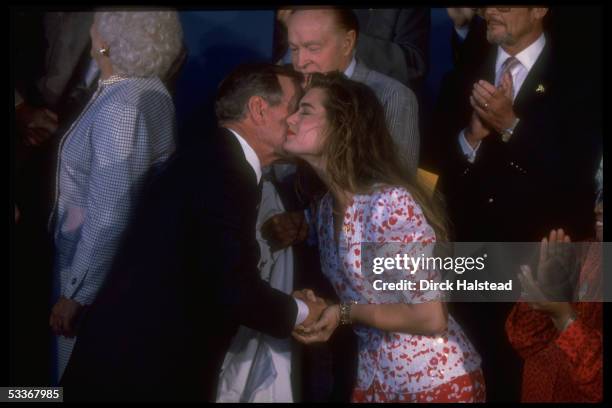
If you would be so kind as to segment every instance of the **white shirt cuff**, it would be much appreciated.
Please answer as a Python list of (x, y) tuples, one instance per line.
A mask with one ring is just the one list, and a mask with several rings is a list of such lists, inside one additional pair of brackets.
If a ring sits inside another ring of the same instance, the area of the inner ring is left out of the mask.
[(465, 129), (460, 132), (459, 137), (459, 143), (461, 147), (464, 154), (469, 162), (472, 163), (475, 161), (476, 155), (481, 143), (480, 140), (475, 148), (474, 148), (468, 143), (465, 137)]
[(294, 297), (294, 299), (296, 302), (298, 309), (298, 311), (296, 319), (295, 326), (297, 326), (304, 322), (310, 313), (309, 308), (307, 304), (301, 300)]

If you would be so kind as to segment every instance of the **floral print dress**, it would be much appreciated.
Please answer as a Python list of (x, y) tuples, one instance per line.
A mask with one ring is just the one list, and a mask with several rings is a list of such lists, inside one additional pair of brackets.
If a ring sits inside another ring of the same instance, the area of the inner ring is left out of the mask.
[[(352, 326), (358, 337), (359, 348), (358, 379), (352, 398), (354, 402), (377, 402), (392, 401), (415, 402), (473, 402), (484, 401), (485, 395), (484, 381), (480, 367), (480, 357), (453, 318), (449, 315), (447, 331), (437, 336), (431, 336), (386, 332), (375, 328), (358, 325)], [(336, 246), (334, 236), (333, 197), (329, 192), (320, 202), (317, 217), (317, 224), (322, 270), (331, 282), (342, 302), (355, 301), (362, 304), (403, 303), (421, 303), (435, 298), (436, 293), (431, 291), (402, 291), (394, 296), (375, 290), (367, 274), (366, 268), (362, 268), (362, 243), (389, 244), (393, 243), (410, 244), (419, 255), (426, 245), (435, 243), (435, 233), (428, 224), (420, 208), (406, 189), (398, 187), (380, 187), (373, 194), (355, 195), (346, 210)], [(410, 280), (424, 277), (421, 272), (413, 274), (403, 271), (403, 279)], [(392, 244), (384, 247), (391, 248), (398, 244)]]

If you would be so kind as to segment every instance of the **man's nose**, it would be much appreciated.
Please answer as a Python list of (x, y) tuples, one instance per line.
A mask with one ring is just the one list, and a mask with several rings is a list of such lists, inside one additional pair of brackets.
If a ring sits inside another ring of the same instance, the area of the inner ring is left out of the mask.
[(286, 120), (287, 124), (291, 126), (292, 125), (295, 123), (295, 119), (296, 113), (292, 113), (294, 114), (289, 115)]
[(308, 56), (303, 52), (297, 52), (296, 59), (296, 64), (298, 69), (302, 69), (306, 67), (307, 64), (308, 66)]

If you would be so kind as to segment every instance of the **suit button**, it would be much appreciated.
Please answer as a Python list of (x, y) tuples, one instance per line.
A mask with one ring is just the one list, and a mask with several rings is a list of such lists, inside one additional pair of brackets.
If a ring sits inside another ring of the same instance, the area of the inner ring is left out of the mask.
[(494, 197), (493, 199), (492, 197), (488, 199), (488, 203), (493, 203), (494, 201)]
[(74, 277), (71, 282), (72, 285), (75, 285), (77, 281), (76, 277), (75, 279)]

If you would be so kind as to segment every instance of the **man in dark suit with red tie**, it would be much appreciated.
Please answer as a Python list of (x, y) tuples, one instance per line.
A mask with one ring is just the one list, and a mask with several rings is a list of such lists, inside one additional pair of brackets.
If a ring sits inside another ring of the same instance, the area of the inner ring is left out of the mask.
[[(548, 8), (528, 7), (488, 7), (480, 10), (487, 24), (486, 35), (492, 49), (479, 69), (465, 69), (457, 75), (457, 81), (444, 91), (443, 106), (438, 107), (439, 116), (435, 122), (436, 137), (446, 149), (442, 161), (440, 188), (446, 198), (450, 218), (454, 227), (454, 240), (487, 242), (539, 241), (553, 228), (563, 228), (576, 241), (588, 236), (592, 228), (592, 204), (595, 190), (594, 177), (601, 148), (601, 101), (593, 98), (584, 66), (576, 72), (577, 64), (559, 58), (558, 43), (552, 44), (543, 29), (543, 21), (548, 12)], [(455, 304), (454, 315), (463, 326), (482, 356), (489, 401), (519, 401), (520, 364), (505, 337), (503, 326), (507, 312), (512, 305), (507, 303), (473, 304)]]
[(108, 280), (78, 329), (76, 345), (62, 381), (66, 399), (84, 401), (214, 401), (219, 370), (232, 337), (240, 324), (275, 337), (288, 337), (298, 324), (309, 325), (317, 319), (325, 306), (324, 301), (293, 297), (271, 287), (261, 279), (258, 270), (259, 248), (255, 238), (257, 211), (261, 194), (262, 167), (278, 158), (287, 130), (286, 118), (295, 111), (301, 94), (298, 76), (285, 68), (267, 64), (254, 64), (238, 67), (220, 85), (216, 101), (216, 112), (220, 127), (216, 135), (202, 135), (199, 145), (172, 158), (151, 180), (133, 220)]

